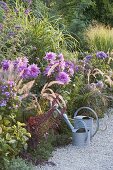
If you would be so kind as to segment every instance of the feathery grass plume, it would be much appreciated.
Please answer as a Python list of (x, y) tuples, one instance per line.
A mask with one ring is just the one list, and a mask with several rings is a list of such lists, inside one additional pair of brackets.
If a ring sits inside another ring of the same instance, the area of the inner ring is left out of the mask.
[(60, 94), (54, 92), (50, 87), (55, 84), (59, 84), (57, 85), (62, 84), (58, 81), (53, 81), (49, 83), (46, 83), (41, 92), (41, 97), (46, 99), (49, 100), (51, 105), (53, 105), (54, 101), (55, 101), (57, 105), (58, 103), (58, 107), (59, 105), (62, 109), (63, 106), (66, 107), (66, 104), (63, 98)]
[(107, 51), (111, 52), (113, 49), (113, 29), (108, 26), (107, 27), (101, 24), (97, 24), (93, 26), (90, 26), (86, 31), (85, 36), (86, 34), (86, 39), (90, 48), (90, 49), (94, 49), (98, 51), (102, 51), (109, 52)]

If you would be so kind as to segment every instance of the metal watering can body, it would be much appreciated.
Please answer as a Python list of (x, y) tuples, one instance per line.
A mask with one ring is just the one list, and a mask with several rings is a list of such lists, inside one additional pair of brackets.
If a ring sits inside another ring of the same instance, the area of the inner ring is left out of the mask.
[[(86, 146), (90, 144), (90, 140), (96, 133), (99, 128), (99, 123), (97, 114), (90, 108), (88, 107), (82, 107), (80, 108), (75, 112), (74, 117), (74, 126), (73, 126), (68, 118), (67, 114), (64, 114), (62, 115), (64, 120), (70, 129), (71, 129), (72, 133), (72, 144), (75, 146), (81, 147), (82, 146)], [(92, 117), (82, 116), (77, 116), (78, 112), (82, 109), (88, 109), (94, 113), (97, 121), (97, 126), (95, 132), (93, 132), (93, 119)], [(59, 109), (56, 109), (59, 114), (61, 115), (61, 113)]]
[[(95, 111), (88, 107), (82, 107), (80, 108), (75, 112), (74, 117), (74, 128), (76, 129), (84, 127), (83, 126), (83, 125), (80, 120), (84, 121), (84, 123), (85, 123), (87, 127), (90, 132), (90, 138), (92, 138), (97, 132), (99, 128), (99, 120), (97, 115)], [(93, 130), (93, 126), (94, 118), (86, 116), (77, 116), (78, 112), (83, 109), (86, 109), (91, 111), (94, 115), (96, 119), (96, 128), (97, 129)]]
[(75, 146), (79, 147), (88, 146), (90, 143), (90, 131), (86, 128), (86, 124), (84, 127), (85, 128), (74, 129), (72, 132), (72, 145)]
[(86, 125), (84, 121), (83, 120), (79, 120), (82, 125), (82, 129), (81, 127), (76, 129), (72, 125), (69, 119), (68, 118), (67, 114), (63, 114), (63, 118), (66, 123), (71, 130), (72, 132), (72, 145), (80, 147), (86, 146), (90, 144), (90, 131), (88, 130)]

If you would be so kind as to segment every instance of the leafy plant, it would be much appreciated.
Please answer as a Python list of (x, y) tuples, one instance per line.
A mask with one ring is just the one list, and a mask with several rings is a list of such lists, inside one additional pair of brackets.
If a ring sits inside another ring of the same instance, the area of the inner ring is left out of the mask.
[[(26, 126), (25, 123), (22, 123), (18, 121), (18, 114), (20, 114), (21, 113), (22, 101), (24, 99), (30, 95), (30, 90), (34, 84), (34, 80), (31, 81), (30, 79), (38, 76), (39, 70), (39, 68), (35, 65), (29, 65), (28, 67), (28, 60), (26, 59), (19, 58), (16, 60), (12, 60), (14, 61), (8, 60), (4, 60), (1, 64), (2, 66), (0, 70), (0, 121), (0, 149), (1, 169), (4, 169), (5, 163), (5, 161), (9, 161), (12, 158), (18, 155), (21, 150), (26, 149), (27, 149), (27, 142), (30, 137), (31, 137), (30, 133), (26, 130)], [(35, 67), (35, 72), (30, 71), (32, 66)], [(25, 68), (29, 70), (25, 74), (24, 70)]]
[(29, 163), (21, 158), (17, 157), (18, 158), (14, 158), (7, 164), (6, 162), (5, 169), (6, 170), (33, 170), (34, 167), (33, 166), (31, 163)]

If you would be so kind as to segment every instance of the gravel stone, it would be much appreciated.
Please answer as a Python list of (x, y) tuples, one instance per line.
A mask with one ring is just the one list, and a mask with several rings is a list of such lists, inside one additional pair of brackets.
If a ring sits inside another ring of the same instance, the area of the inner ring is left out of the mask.
[[(62, 148), (58, 148), (57, 150), (53, 152), (53, 156), (48, 160), (53, 162), (57, 165), (55, 166), (47, 165), (41, 166), (37, 166), (35, 170), (113, 170), (113, 115), (110, 113), (113, 113), (113, 109), (109, 109), (107, 113), (104, 118), (100, 120), (100, 129), (94, 137), (91, 142), (90, 146), (83, 147), (79, 148), (76, 147), (71, 145), (71, 144), (67, 146)], [(105, 131), (105, 125), (107, 125), (107, 129)]]

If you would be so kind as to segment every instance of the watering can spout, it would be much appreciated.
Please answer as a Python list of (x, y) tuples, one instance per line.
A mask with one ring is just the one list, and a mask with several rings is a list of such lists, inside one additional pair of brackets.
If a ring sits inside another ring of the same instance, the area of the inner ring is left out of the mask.
[(74, 127), (75, 126), (73, 126), (68, 118), (67, 114), (64, 113), (63, 116), (61, 112), (58, 108), (56, 108), (57, 112), (61, 115), (62, 115), (64, 120), (68, 126), (71, 130), (73, 133)]
[(63, 118), (66, 123), (73, 133), (74, 127), (69, 120), (67, 114), (63, 114)]

